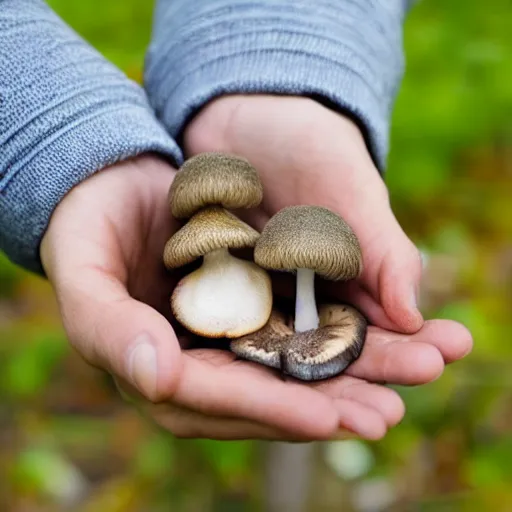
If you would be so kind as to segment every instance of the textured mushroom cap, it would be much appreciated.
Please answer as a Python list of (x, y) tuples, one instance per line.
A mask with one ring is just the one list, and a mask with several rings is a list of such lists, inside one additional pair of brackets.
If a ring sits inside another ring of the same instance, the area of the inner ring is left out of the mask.
[(261, 203), (263, 196), (263, 188), (257, 172), (253, 166), (246, 160), (240, 157), (218, 153), (204, 153), (188, 159), (179, 170), (169, 190), (169, 200), (172, 215), (177, 218), (188, 218), (201, 208), (211, 205), (220, 205), (227, 209), (248, 208), (257, 206)]
[(262, 364), (269, 367), (280, 369), (282, 373), (304, 381), (314, 381), (330, 378), (340, 374), (360, 356), (364, 345), (367, 329), (366, 319), (354, 307), (338, 304), (326, 304), (319, 308), (319, 329), (302, 332), (294, 332), (287, 326), (284, 316), (274, 311), (266, 325), (258, 331), (231, 342), (230, 349), (241, 358)]
[(317, 206), (290, 206), (282, 209), (269, 220), (262, 232), (255, 247), (254, 260), (257, 264), (267, 269), (293, 271), (299, 268), (304, 268), (313, 270), (320, 275), (331, 280), (346, 280), (358, 277), (362, 271), (362, 255), (360, 246), (357, 238), (348, 224), (339, 216), (326, 208)]
[(165, 266), (170, 269), (177, 268), (192, 262), (199, 257), (203, 256), (215, 250), (224, 248), (231, 249), (239, 249), (254, 246), (259, 236), (258, 232), (229, 212), (220, 207), (209, 207), (200, 211), (195, 215), (179, 230), (169, 239), (165, 246), (163, 258)]

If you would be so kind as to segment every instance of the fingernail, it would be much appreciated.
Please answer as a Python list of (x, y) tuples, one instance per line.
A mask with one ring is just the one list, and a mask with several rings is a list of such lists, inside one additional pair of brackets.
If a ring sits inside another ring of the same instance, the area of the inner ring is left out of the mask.
[(129, 357), (128, 366), (128, 372), (133, 384), (136, 386), (139, 391), (149, 398), (154, 397), (156, 393), (157, 383), (157, 355), (149, 336), (145, 333), (137, 339)]

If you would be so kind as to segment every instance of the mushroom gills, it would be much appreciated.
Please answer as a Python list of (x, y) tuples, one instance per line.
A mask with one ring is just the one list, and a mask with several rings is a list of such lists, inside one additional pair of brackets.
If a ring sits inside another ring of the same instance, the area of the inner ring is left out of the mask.
[(269, 319), (263, 328), (253, 333), (234, 340), (231, 343), (230, 348), (238, 357), (270, 367), (277, 369), (281, 368), (282, 353), (285, 349), (293, 332), (286, 324), (284, 315), (273, 308)]
[(363, 346), (366, 328), (361, 325), (354, 331), (343, 326), (329, 326), (301, 333), (296, 333), (291, 342), (291, 346), (282, 355), (281, 370), (285, 373), (301, 380), (312, 381), (330, 378), (340, 374), (353, 362), (359, 357)]
[(271, 293), (271, 283), (268, 274), (254, 263), (237, 258), (231, 255), (228, 250), (223, 248), (204, 255), (202, 267), (180, 280), (172, 296), (172, 309), (178, 321), (189, 330), (199, 335), (214, 338), (233, 338), (261, 329), (269, 317), (272, 305), (268, 298)]
[(315, 381), (330, 378), (340, 374), (361, 355), (367, 331), (367, 320), (356, 310), (350, 306), (327, 304), (320, 307), (319, 313), (319, 328), (301, 332), (293, 332), (286, 324), (283, 315), (274, 313), (265, 327), (259, 331), (231, 342), (231, 350), (241, 358), (278, 369), (283, 373), (304, 381)]

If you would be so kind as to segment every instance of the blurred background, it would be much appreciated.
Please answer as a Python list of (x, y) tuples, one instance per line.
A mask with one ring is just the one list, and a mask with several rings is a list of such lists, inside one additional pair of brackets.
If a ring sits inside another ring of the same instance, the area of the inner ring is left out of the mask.
[[(317, 445), (310, 510), (317, 511), (512, 511), (512, 378), (507, 375), (512, 367), (512, 15), (510, 0), (427, 0), (415, 7), (406, 22), (405, 41), (407, 72), (394, 112), (388, 181), (395, 210), (406, 231), (421, 248), (428, 262), (421, 305), (426, 316), (456, 319), (468, 326), (476, 339), (472, 356), (448, 369), (441, 379), (423, 388), (398, 389), (409, 408), (405, 420), (381, 442), (344, 441)], [(119, 400), (106, 377), (86, 366), (67, 346), (48, 284), (19, 270), (0, 256), (0, 510), (8, 512), (75, 512), (245, 511), (261, 509), (264, 444), (248, 442), (177, 441), (149, 426)], [(53, 0), (49, 2), (65, 20), (132, 78), (141, 80), (144, 52), (150, 36), (152, 2), (101, 0), (76, 1)]]

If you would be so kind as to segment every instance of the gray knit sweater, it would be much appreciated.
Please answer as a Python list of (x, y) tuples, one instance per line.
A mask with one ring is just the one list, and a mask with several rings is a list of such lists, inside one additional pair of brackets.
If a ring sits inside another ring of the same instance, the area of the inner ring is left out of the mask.
[(33, 271), (40, 271), (39, 245), (53, 210), (68, 191), (87, 177), (110, 164), (147, 151), (157, 152), (179, 166), (184, 157), (176, 141), (188, 121), (209, 100), (225, 93), (272, 93), (310, 96), (352, 116), (365, 131), (370, 151), (380, 169), (384, 168), (387, 154), (390, 111), (403, 73), (402, 24), (411, 0), (158, 0), (156, 7), (152, 40), (147, 54), (144, 89), (131, 81), (83, 40), (40, 0), (0, 0), (0, 247), (11, 260)]

